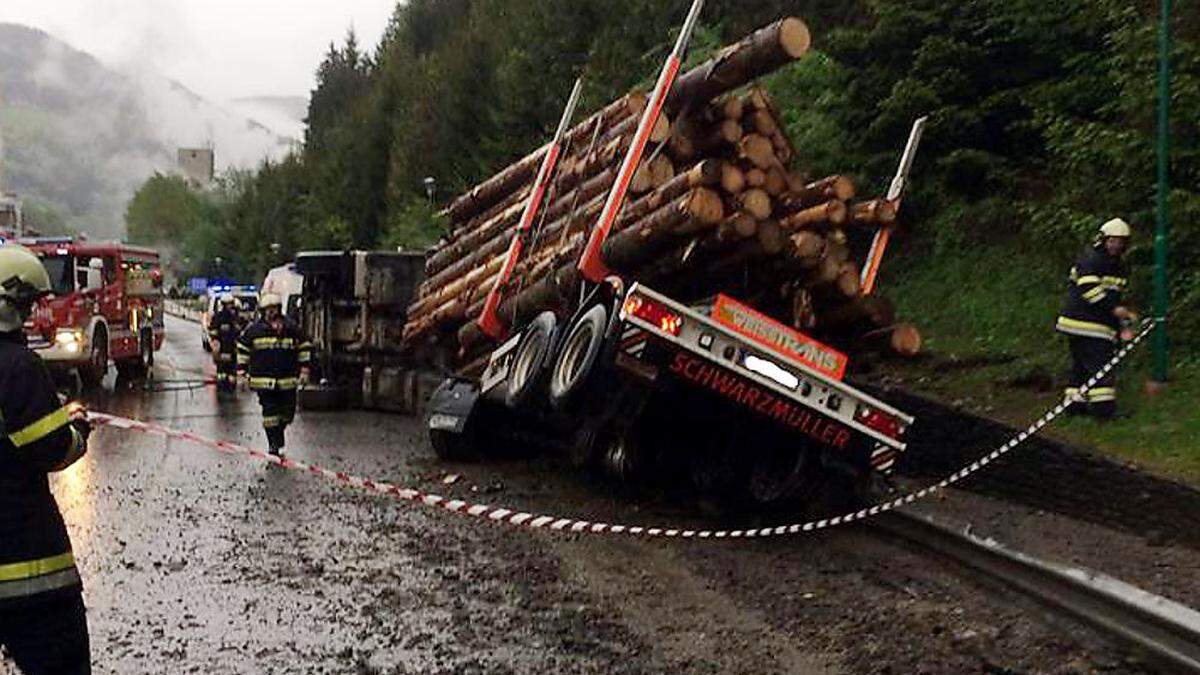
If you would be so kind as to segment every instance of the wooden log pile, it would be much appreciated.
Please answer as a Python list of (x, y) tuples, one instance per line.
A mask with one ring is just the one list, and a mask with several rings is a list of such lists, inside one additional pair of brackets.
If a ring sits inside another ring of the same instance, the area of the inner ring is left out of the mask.
[[(852, 259), (852, 239), (896, 222), (896, 205), (880, 199), (857, 200), (853, 179), (840, 175), (813, 180), (791, 167), (798, 155), (771, 100), (753, 81), (801, 56), (809, 47), (809, 32), (802, 21), (789, 17), (765, 27), (679, 77), (629, 189), (625, 205), (603, 248), (606, 266), (630, 280), (643, 281), (685, 301), (701, 301), (721, 291), (749, 301), (780, 320), (841, 347), (911, 355), (920, 350), (920, 333), (909, 324), (897, 324), (890, 303), (877, 296), (861, 296), (858, 263)], [(409, 309), (403, 340), (408, 349), (455, 344), (458, 364), (476, 363), (495, 345), (476, 325), (485, 298), (496, 281), (545, 148), (519, 160), (451, 202), (444, 212), (451, 224), (450, 234), (427, 258), (426, 277)], [(508, 325), (518, 325), (544, 310), (568, 313), (576, 301), (579, 276), (575, 267), (590, 230), (598, 217), (647, 99), (634, 91), (603, 108), (570, 129), (554, 185), (542, 206), (537, 227), (500, 306), (499, 315)]]

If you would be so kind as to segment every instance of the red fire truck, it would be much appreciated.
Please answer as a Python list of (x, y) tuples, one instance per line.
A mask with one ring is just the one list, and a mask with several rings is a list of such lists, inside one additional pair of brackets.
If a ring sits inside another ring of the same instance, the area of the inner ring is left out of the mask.
[(163, 280), (158, 253), (154, 250), (115, 243), (90, 242), (71, 238), (37, 238), (20, 241), (40, 257), (51, 278), (52, 294), (39, 302), (25, 328), (31, 346), (53, 369), (76, 369), (84, 386), (97, 386), (107, 371), (110, 360), (116, 364), (119, 374), (134, 377), (142, 375), (153, 365), (154, 351), (161, 347), (164, 337)]

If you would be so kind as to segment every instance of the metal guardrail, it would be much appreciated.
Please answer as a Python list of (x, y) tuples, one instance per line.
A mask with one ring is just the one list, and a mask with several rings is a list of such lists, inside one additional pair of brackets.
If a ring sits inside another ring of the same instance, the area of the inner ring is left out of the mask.
[(959, 531), (912, 513), (894, 511), (880, 516), (870, 523), (873, 527), (952, 559), (1040, 602), (1090, 625), (1104, 633), (1136, 648), (1158, 662), (1186, 672), (1200, 672), (1200, 612), (1101, 573), (1046, 561), (1009, 549), (995, 540), (981, 538), (965, 531)]
[(198, 323), (201, 322), (202, 312), (184, 306), (176, 301), (166, 300), (164, 303), (164, 308), (167, 314), (182, 319)]

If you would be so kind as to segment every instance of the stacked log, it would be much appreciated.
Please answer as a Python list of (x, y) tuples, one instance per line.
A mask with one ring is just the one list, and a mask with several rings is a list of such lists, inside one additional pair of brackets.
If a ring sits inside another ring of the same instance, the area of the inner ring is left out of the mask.
[[(898, 324), (886, 300), (861, 294), (852, 238), (896, 222), (896, 205), (881, 199), (855, 201), (855, 182), (842, 174), (811, 181), (791, 167), (798, 155), (768, 94), (755, 86), (743, 89), (758, 77), (798, 58), (809, 48), (809, 34), (802, 21), (790, 17), (761, 29), (678, 78), (627, 194), (625, 205), (602, 248), (605, 265), (628, 279), (646, 282), (684, 301), (701, 300), (722, 291), (752, 301), (779, 320), (840, 345), (911, 354), (920, 349), (920, 334), (909, 324)], [(569, 130), (563, 158), (510, 287), (505, 289), (498, 316), (509, 326), (518, 326), (543, 310), (568, 313), (578, 299), (578, 258), (606, 199), (647, 98), (634, 91), (603, 108)], [(476, 325), (486, 296), (496, 282), (545, 148), (524, 157), (451, 202), (444, 212), (451, 222), (450, 234), (428, 257), (425, 278), (409, 308), (403, 339), (407, 349), (458, 342), (458, 365), (476, 364), (495, 345)]]

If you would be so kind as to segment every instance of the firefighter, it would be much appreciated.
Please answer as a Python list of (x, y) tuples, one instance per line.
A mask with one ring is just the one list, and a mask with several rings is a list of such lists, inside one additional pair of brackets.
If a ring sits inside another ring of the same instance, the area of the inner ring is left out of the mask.
[(1131, 338), (1130, 328), (1138, 316), (1122, 302), (1128, 280), (1123, 260), (1132, 231), (1127, 222), (1116, 217), (1101, 226), (1095, 243), (1087, 249), (1070, 272), (1067, 305), (1057, 320), (1056, 331), (1066, 334), (1073, 366), (1064, 398), (1072, 413), (1086, 413), (1103, 420), (1113, 419), (1116, 413), (1115, 375), (1110, 371), (1084, 394), (1079, 393), (1082, 385), (1113, 358), (1118, 338)]
[(50, 291), (49, 278), (39, 259), (23, 247), (0, 244), (0, 645), (23, 672), (29, 675), (90, 673), (89, 637), (79, 577), (66, 527), (49, 487), (47, 474), (65, 469), (84, 454), (89, 430), (82, 405), (62, 406), (50, 377), (37, 355), (26, 347), (23, 326), (36, 299)]
[(213, 357), (216, 365), (216, 379), (218, 391), (226, 393), (236, 392), (237, 380), (236, 345), (241, 329), (241, 322), (235, 297), (227, 292), (220, 297), (218, 311), (211, 317), (209, 325), (209, 334)]
[(298, 385), (308, 382), (311, 345), (296, 325), (283, 317), (279, 295), (264, 293), (260, 299), (261, 317), (244, 330), (239, 337), (237, 363), (239, 371), (248, 376), (250, 386), (258, 395), (263, 415), (263, 422), (271, 453), (280, 456), (285, 444), (285, 428), (294, 418)]

